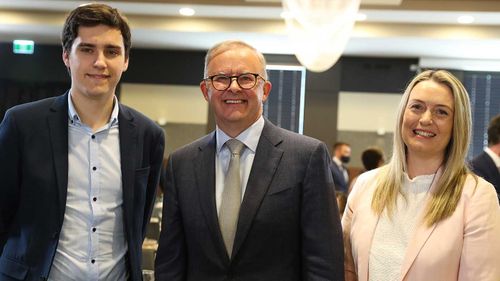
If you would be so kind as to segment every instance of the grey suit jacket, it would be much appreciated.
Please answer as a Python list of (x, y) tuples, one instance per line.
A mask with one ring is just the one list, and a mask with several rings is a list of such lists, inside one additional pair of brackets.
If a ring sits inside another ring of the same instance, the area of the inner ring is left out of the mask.
[(163, 219), (155, 270), (157, 280), (187, 280), (191, 281), (232, 280), (246, 281), (343, 280), (343, 248), (340, 221), (334, 194), (334, 185), (329, 166), (331, 161), (325, 144), (317, 140), (278, 128), (266, 120), (258, 145), (241, 207), (232, 258), (228, 258), (219, 228), (215, 200), (215, 133), (210, 134), (174, 152), (169, 159), (164, 200)]
[[(0, 126), (0, 281), (9, 280), (44, 280), (48, 277), (59, 239), (59, 235), (63, 222), (66, 203), (68, 175), (68, 107), (67, 94), (17, 106), (9, 110)], [(142, 281), (141, 266), (141, 248), (153, 204), (163, 156), (164, 142), (163, 130), (146, 117), (132, 109), (120, 104), (119, 115), (119, 131), (123, 197), (123, 209), (124, 225), (128, 248), (127, 258), (130, 280)]]

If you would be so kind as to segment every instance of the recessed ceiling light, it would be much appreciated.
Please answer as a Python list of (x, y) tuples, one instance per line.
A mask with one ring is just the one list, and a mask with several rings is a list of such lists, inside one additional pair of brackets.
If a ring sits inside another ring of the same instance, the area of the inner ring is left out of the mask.
[(461, 24), (469, 24), (474, 22), (474, 17), (469, 15), (462, 15), (457, 18), (457, 22)]
[(367, 15), (363, 13), (357, 13), (356, 17), (356, 21), (365, 21), (367, 19)]
[(179, 13), (184, 16), (193, 16), (195, 14), (195, 10), (191, 8), (185, 7), (179, 9)]

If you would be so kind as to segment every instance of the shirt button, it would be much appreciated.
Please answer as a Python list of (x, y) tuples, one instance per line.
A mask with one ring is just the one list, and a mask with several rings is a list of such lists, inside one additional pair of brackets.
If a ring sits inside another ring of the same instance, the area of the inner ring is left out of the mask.
[(96, 232), (96, 228), (94, 228), (96, 227), (92, 228), (92, 232)]
[(95, 135), (92, 135), (91, 138), (94, 139), (95, 139)]
[(95, 259), (92, 259), (91, 262), (93, 265), (95, 263)]
[(94, 197), (92, 199), (94, 202), (98, 200), (96, 199), (98, 198)]
[(95, 167), (92, 168), (94, 171), (98, 169)]

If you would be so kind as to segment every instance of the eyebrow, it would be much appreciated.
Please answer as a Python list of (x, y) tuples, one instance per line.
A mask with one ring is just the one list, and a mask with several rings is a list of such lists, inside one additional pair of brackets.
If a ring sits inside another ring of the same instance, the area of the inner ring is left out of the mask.
[[(95, 48), (96, 46), (95, 44), (87, 43), (79, 43), (77, 47), (79, 48), (84, 47), (88, 47)], [(121, 49), (121, 46), (117, 45), (110, 44), (106, 44), (104, 47), (107, 49)]]

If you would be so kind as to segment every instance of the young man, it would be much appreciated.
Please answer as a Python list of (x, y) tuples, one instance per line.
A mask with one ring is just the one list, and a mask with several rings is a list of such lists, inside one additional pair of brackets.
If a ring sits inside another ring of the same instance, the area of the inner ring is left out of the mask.
[(267, 80), (265, 59), (262, 54), (249, 45), (239, 41), (225, 41), (208, 50), (205, 63), (205, 78), (200, 82), (201, 91), (215, 114), (217, 129), (210, 134), (178, 150), (171, 155), (167, 169), (166, 189), (164, 198), (163, 223), (157, 255), (155, 272), (157, 280), (209, 281), (214, 280), (265, 281), (288, 280), (343, 280), (343, 255), (340, 222), (334, 194), (334, 183), (329, 169), (330, 159), (325, 143), (276, 127), (262, 116), (263, 106), (271, 90), (271, 83)]
[(128, 67), (130, 44), (130, 30), (125, 18), (115, 9), (103, 4), (80, 5), (67, 16), (62, 35), (63, 60), (71, 76), (71, 89), (64, 95), (14, 107), (8, 111), (0, 127), (0, 230), (0, 280), (141, 280), (141, 247), (152, 208), (164, 149), (164, 135), (162, 129), (140, 113), (119, 103), (115, 95), (115, 90), (122, 74)]

